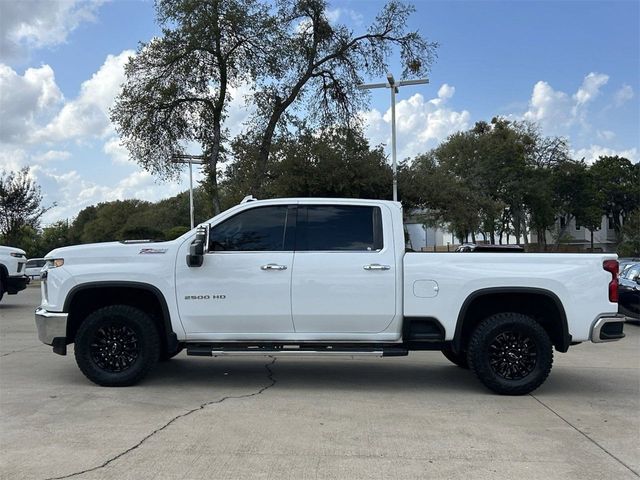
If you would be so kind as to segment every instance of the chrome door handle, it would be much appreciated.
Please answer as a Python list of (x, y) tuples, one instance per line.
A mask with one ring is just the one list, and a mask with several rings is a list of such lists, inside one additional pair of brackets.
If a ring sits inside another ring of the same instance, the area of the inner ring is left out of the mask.
[(389, 265), (373, 264), (368, 264), (370, 265), (365, 265), (362, 267), (366, 270), (390, 270), (391, 267)]
[(270, 264), (262, 265), (260, 268), (263, 270), (286, 270), (288, 266), (284, 265), (281, 265), (272, 263), (268, 263)]

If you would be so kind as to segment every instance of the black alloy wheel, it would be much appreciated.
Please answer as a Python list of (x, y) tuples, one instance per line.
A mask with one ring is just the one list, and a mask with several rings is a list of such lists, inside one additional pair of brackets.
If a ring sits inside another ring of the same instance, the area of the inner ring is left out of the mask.
[(102, 369), (106, 371), (116, 373), (121, 372), (131, 367), (135, 362), (139, 355), (139, 344), (137, 336), (134, 330), (126, 325), (112, 324), (98, 328), (95, 332), (93, 340), (90, 346), (91, 357), (96, 364)]
[(529, 316), (513, 312), (505, 312), (492, 315), (480, 323), (472, 333), (468, 346), (468, 356), (469, 366), (483, 384), (496, 393), (506, 395), (523, 395), (531, 392), (540, 386), (550, 373), (553, 361), (553, 346), (548, 334), (539, 322)]
[(489, 355), (491, 367), (496, 374), (505, 379), (510, 380), (518, 380), (523, 378), (530, 374), (534, 369), (536, 365), (537, 355), (536, 343), (528, 336), (519, 331), (507, 331), (498, 334), (493, 340), (489, 347)]
[(127, 305), (110, 305), (99, 309), (88, 315), (80, 325), (74, 339), (74, 352), (77, 364), (86, 377), (96, 384), (104, 386), (130, 386), (140, 381), (156, 364), (160, 355), (160, 338), (154, 321), (147, 313), (135, 307)]

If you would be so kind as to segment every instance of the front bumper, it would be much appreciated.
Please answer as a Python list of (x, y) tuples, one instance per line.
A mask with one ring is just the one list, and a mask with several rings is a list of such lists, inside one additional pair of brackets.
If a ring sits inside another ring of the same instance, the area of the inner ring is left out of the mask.
[(603, 315), (597, 318), (592, 327), (590, 338), (592, 342), (597, 343), (609, 342), (619, 340), (625, 337), (623, 330), (625, 319), (624, 315), (608, 314), (607, 315)]
[(66, 354), (66, 343), (67, 322), (68, 314), (61, 312), (50, 312), (40, 307), (35, 310), (35, 319), (39, 340), (45, 344), (53, 346), (53, 352), (63, 355)]
[(10, 276), (6, 278), (7, 285), (6, 288), (7, 293), (11, 295), (15, 294), (25, 289), (30, 282), (30, 278), (24, 274), (19, 276)]

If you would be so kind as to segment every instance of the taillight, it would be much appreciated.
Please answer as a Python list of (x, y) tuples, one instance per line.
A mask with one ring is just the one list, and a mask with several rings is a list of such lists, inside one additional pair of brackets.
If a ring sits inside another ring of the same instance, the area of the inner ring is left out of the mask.
[(603, 262), (603, 269), (611, 273), (612, 279), (609, 284), (609, 301), (613, 303), (618, 303), (618, 276), (619, 266), (617, 260), (607, 260)]

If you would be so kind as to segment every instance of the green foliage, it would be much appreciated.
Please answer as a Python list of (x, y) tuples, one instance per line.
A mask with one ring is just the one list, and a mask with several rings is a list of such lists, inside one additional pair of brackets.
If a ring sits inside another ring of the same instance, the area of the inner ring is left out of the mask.
[(250, 183), (252, 192), (261, 194), (263, 185), (269, 183), (267, 162), (279, 129), (284, 135), (296, 116), (303, 111), (314, 126), (343, 125), (352, 126), (358, 117), (355, 113), (367, 103), (367, 93), (356, 88), (365, 76), (379, 76), (385, 74), (394, 49), (399, 51), (405, 77), (425, 74), (435, 59), (436, 44), (427, 42), (419, 32), (409, 30), (406, 25), (415, 8), (396, 0), (390, 0), (379, 13), (374, 22), (358, 35), (345, 25), (330, 22), (327, 3), (323, 0), (156, 0), (156, 13), (163, 34), (147, 43), (142, 43), (125, 68), (126, 80), (111, 112), (111, 118), (132, 158), (146, 169), (163, 178), (175, 177), (180, 167), (170, 160), (175, 153), (183, 153), (187, 143), (199, 145), (206, 160), (207, 179), (203, 188), (212, 198), (215, 212), (221, 208), (218, 180), (218, 165), (225, 159), (226, 115), (232, 89), (247, 82), (255, 88), (247, 100), (256, 108), (249, 134), (257, 146)]
[(43, 199), (40, 188), (29, 175), (29, 168), (26, 167), (16, 172), (3, 170), (0, 174), (0, 242), (5, 245), (14, 246), (19, 245), (24, 238), (30, 238), (31, 234), (24, 233), (36, 230), (39, 226), (41, 217), (50, 207), (46, 208), (41, 205)]
[(640, 208), (637, 208), (628, 214), (622, 230), (622, 241), (618, 246), (617, 252), (620, 257), (640, 257)]
[(173, 240), (181, 236), (186, 233), (190, 230), (189, 227), (183, 226), (177, 226), (171, 228), (165, 232), (165, 236), (166, 240)]
[[(304, 127), (298, 135), (282, 138), (274, 145), (273, 154), (270, 158), (266, 181), (261, 198), (292, 197), (333, 197), (390, 199), (392, 179), (391, 169), (387, 163), (381, 147), (371, 148), (361, 131), (339, 127), (324, 130), (317, 134)], [(229, 202), (236, 203), (250, 191), (255, 162), (250, 157), (254, 149), (245, 136), (242, 140), (237, 139), (233, 146), (234, 156), (237, 160), (229, 167), (222, 185)]]
[(590, 168), (594, 183), (594, 188), (600, 202), (600, 207), (608, 217), (612, 218), (614, 227), (618, 241), (622, 240), (622, 225), (629, 214), (640, 206), (640, 163), (632, 164), (630, 160), (616, 156), (601, 156)]
[(111, 112), (111, 118), (132, 158), (146, 169), (163, 178), (174, 178), (179, 170), (179, 165), (171, 162), (172, 154), (184, 153), (185, 144), (191, 142), (199, 145), (207, 161), (208, 185), (212, 193), (215, 208), (219, 209), (216, 172), (218, 163), (222, 160), (222, 145), (225, 135), (223, 125), (231, 89), (256, 78), (257, 68), (262, 66), (273, 37), (274, 22), (268, 13), (268, 4), (255, 0), (157, 0), (155, 4), (158, 22), (162, 27), (162, 35), (146, 43), (141, 43), (135, 56), (131, 57), (125, 69), (126, 80)]
[[(570, 159), (566, 140), (558, 137), (543, 137), (534, 124), (507, 121), (495, 117), (490, 123), (480, 121), (470, 130), (453, 134), (434, 150), (402, 164), (399, 172), (400, 194), (405, 205), (422, 209), (427, 224), (445, 225), (462, 240), (480, 233), (493, 242), (511, 234), (527, 243), (527, 234), (532, 232), (536, 234), (540, 248), (544, 249), (548, 231), (555, 240), (556, 246), (568, 238), (567, 226), (572, 219), (592, 232), (599, 227), (604, 213), (623, 220), (629, 212), (640, 205), (640, 166), (618, 157), (602, 157), (592, 166)], [(556, 220), (560, 217), (566, 218), (565, 226), (557, 229)]]

